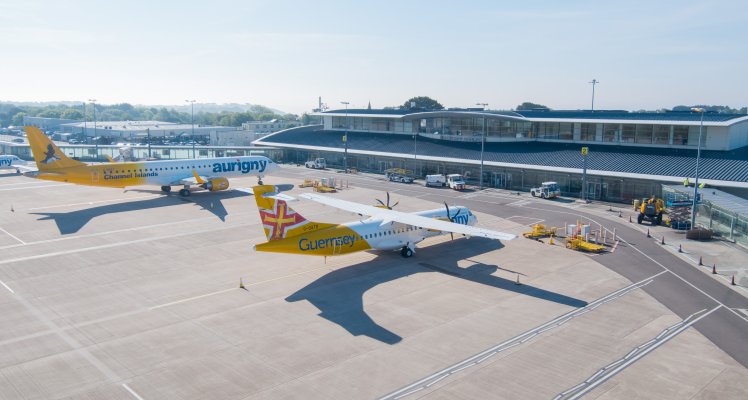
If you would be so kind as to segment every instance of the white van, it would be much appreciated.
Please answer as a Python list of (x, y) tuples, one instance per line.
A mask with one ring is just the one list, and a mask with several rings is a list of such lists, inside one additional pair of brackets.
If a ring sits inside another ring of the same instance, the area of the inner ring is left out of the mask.
[(435, 186), (442, 187), (446, 186), (446, 178), (444, 175), (438, 174), (434, 174), (436, 175), (426, 175), (425, 184), (425, 186)]

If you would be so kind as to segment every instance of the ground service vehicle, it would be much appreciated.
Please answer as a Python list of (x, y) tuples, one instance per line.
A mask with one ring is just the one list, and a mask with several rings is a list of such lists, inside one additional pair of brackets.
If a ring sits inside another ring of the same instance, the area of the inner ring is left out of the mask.
[(411, 183), (415, 180), (412, 175), (412, 171), (400, 168), (392, 168), (385, 171), (385, 177), (392, 182)]
[(428, 186), (437, 186), (442, 187), (446, 186), (447, 181), (445, 176), (440, 174), (437, 174), (433, 175), (426, 175), (425, 185)]
[(548, 182), (542, 182), (540, 187), (531, 189), (530, 192), (533, 197), (552, 198), (559, 197), (561, 193), (557, 182), (550, 181)]
[(394, 174), (389, 176), (389, 180), (393, 182), (410, 183), (412, 183), (414, 179), (411, 176), (397, 175)]
[(326, 167), (326, 162), (324, 158), (317, 158), (314, 160), (305, 162), (305, 166), (306, 168), (319, 169), (325, 169)]
[(649, 199), (643, 199), (639, 210), (639, 214), (637, 218), (637, 221), (640, 225), (645, 219), (650, 221), (652, 225), (660, 225), (662, 221), (662, 217), (664, 209), (664, 203), (662, 199), (656, 199), (653, 197)]
[(446, 176), (447, 180), (447, 183), (450, 188), (456, 190), (464, 190), (466, 186), (465, 182), (461, 174), (450, 174)]

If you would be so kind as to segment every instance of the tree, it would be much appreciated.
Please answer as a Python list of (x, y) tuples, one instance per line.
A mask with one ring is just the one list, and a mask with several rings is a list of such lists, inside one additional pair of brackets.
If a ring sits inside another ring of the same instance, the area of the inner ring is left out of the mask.
[(23, 124), (23, 119), (26, 114), (25, 112), (18, 112), (13, 116), (11, 120), (11, 124), (15, 126), (22, 126)]
[(414, 97), (408, 100), (403, 104), (402, 108), (409, 109), (441, 110), (445, 108), (437, 101), (426, 96), (417, 96), (419, 97)]
[(80, 110), (72, 109), (67, 109), (60, 114), (60, 118), (67, 119), (77, 120), (81, 120), (83, 119), (83, 115)]
[(48, 109), (43, 111), (37, 115), (38, 117), (47, 118), (60, 118), (60, 112), (56, 110)]
[(543, 105), (530, 102), (523, 102), (523, 103), (517, 106), (516, 109), (517, 111), (524, 110), (545, 109), (549, 110), (550, 108), (546, 106)]

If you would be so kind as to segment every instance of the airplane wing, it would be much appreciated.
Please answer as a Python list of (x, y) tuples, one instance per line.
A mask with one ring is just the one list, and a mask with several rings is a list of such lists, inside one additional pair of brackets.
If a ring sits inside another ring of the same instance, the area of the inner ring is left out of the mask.
[[(263, 195), (263, 197), (270, 198), (287, 201), (297, 201), (297, 199), (291, 196), (283, 194), (284, 193), (267, 193)], [(254, 190), (251, 188), (244, 188), (238, 187), (233, 190), (239, 191), (250, 194), (250, 195), (254, 195)], [(290, 189), (285, 189), (288, 190)]]
[(190, 185), (194, 186), (203, 184), (211, 179), (211, 177), (202, 176), (198, 174), (196, 170), (192, 170), (193, 177), (182, 178), (170, 184), (175, 185)]
[(382, 208), (367, 205), (333, 198), (311, 193), (305, 193), (300, 195), (301, 197), (344, 210), (381, 219), (387, 222), (397, 222), (422, 228), (467, 235), (499, 240), (511, 240), (517, 237), (516, 235), (450, 222)]

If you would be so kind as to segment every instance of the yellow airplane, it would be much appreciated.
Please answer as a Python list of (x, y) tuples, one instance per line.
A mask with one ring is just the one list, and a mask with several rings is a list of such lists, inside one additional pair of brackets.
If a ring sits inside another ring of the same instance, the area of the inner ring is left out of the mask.
[(292, 189), (294, 185), (263, 185), (252, 188), (259, 211), (264, 230), (268, 241), (254, 246), (257, 251), (325, 256), (334, 256), (372, 249), (379, 250), (394, 250), (399, 249), (403, 257), (411, 257), (415, 252), (416, 244), (427, 238), (447, 233), (482, 237), (499, 240), (513, 240), (516, 235), (474, 227), (477, 218), (468, 208), (459, 206), (448, 207), (413, 213), (405, 213), (392, 210), (388, 204), (383, 207), (371, 206), (310, 193), (301, 194), (300, 197), (369, 217), (365, 219), (343, 224), (333, 224), (309, 221), (291, 208), (286, 201), (294, 199), (280, 192)]
[(197, 186), (212, 191), (225, 190), (229, 188), (228, 176), (258, 175), (260, 185), (264, 175), (278, 168), (276, 163), (264, 156), (251, 156), (132, 162), (91, 165), (69, 158), (43, 133), (36, 127), (26, 126), (26, 132), (38, 169), (32, 176), (40, 179), (94, 186), (115, 187), (119, 188), (138, 185), (160, 185), (163, 192), (169, 193), (172, 186), (184, 186), (178, 193), (183, 196), (190, 196), (190, 186)]

